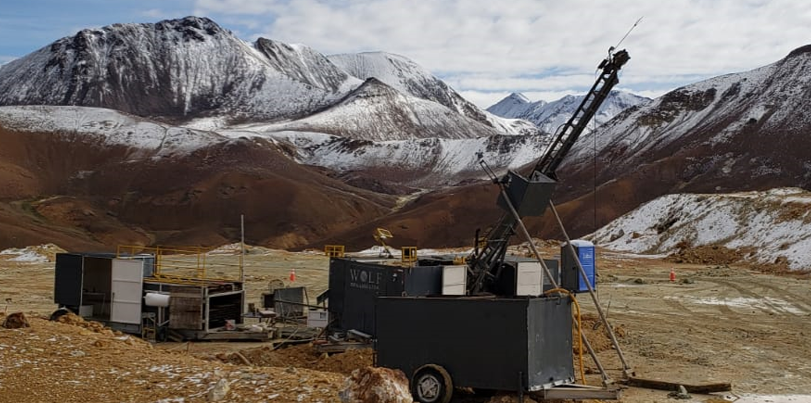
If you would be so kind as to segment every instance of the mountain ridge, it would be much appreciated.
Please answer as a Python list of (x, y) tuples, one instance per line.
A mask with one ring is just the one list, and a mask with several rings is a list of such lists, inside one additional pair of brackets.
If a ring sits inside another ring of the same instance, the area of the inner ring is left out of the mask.
[[(333, 107), (363, 84), (368, 77), (357, 78), (346, 72), (327, 57), (304, 45), (291, 45), (261, 37), (253, 43), (244, 42), (208, 18), (187, 17), (150, 24), (115, 24), (96, 29), (86, 29), (0, 67), (0, 105), (64, 105), (104, 107), (173, 124), (182, 124), (202, 119), (216, 124), (213, 128), (242, 123), (277, 123), (306, 118)], [(435, 111), (423, 120), (442, 123), (420, 126), (421, 118), (408, 120), (420, 131), (419, 137), (457, 136), (464, 132), (466, 137), (486, 136), (496, 133), (516, 134), (538, 132), (527, 122), (501, 119), (488, 114), (465, 100), (449, 86), (406, 58), (398, 56), (396, 65), (389, 66), (385, 76), (393, 79), (388, 84), (403, 96), (397, 106), (402, 107), (425, 100), (446, 106), (463, 120), (440, 109), (422, 108), (422, 112)], [(357, 116), (361, 111), (347, 111), (338, 123), (349, 125), (354, 121), (369, 120), (369, 116)], [(378, 102), (393, 105), (394, 94), (379, 94)], [(395, 61), (395, 56), (380, 53), (377, 57)], [(387, 131), (396, 132), (398, 128), (394, 123)], [(357, 59), (369, 59), (369, 55), (358, 55)], [(369, 133), (359, 133), (355, 138), (360, 138)]]
[[(584, 95), (567, 95), (557, 100), (550, 102), (541, 100), (533, 102), (521, 93), (512, 93), (497, 103), (487, 108), (487, 111), (505, 118), (522, 119), (532, 122), (543, 131), (547, 133), (556, 133), (559, 127), (569, 119), (584, 98)], [(623, 110), (650, 102), (650, 98), (642, 97), (625, 91), (612, 90), (595, 115), (593, 122), (598, 126), (610, 120)]]

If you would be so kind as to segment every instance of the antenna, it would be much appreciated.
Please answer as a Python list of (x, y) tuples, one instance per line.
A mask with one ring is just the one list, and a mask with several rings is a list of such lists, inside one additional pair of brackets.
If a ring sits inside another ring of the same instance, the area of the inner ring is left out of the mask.
[(618, 49), (621, 44), (633, 30), (639, 24), (643, 18), (644, 17), (640, 17), (627, 32), (615, 46), (611, 48), (610, 52), (614, 49)]

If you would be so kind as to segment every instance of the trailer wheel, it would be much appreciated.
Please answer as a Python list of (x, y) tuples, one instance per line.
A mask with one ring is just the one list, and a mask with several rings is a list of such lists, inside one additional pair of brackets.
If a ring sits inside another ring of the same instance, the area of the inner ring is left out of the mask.
[(51, 321), (58, 321), (60, 317), (61, 317), (69, 313), (74, 313), (69, 309), (64, 307), (58, 309), (52, 313), (49, 319)]
[(453, 393), (453, 384), (450, 376), (444, 368), (435, 364), (428, 364), (421, 367), (415, 371), (411, 381), (412, 394), (418, 403), (449, 403)]

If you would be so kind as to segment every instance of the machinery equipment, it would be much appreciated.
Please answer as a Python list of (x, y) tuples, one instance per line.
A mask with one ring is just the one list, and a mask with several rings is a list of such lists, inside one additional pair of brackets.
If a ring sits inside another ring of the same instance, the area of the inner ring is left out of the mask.
[[(501, 390), (522, 393), (539, 393), (544, 398), (566, 398), (617, 399), (618, 391), (605, 389), (587, 390), (572, 388), (561, 392), (561, 385), (572, 385), (575, 379), (572, 351), (572, 302), (563, 294), (581, 292), (584, 286), (592, 292), (593, 279), (584, 282), (576, 279), (583, 269), (575, 253), (568, 255), (560, 265), (551, 265), (536, 253), (537, 260), (520, 259), (506, 254), (511, 237), (520, 229), (525, 237), (530, 238), (522, 222), (522, 217), (543, 215), (557, 183), (556, 170), (618, 81), (618, 72), (630, 58), (625, 50), (611, 52), (599, 66), (599, 76), (573, 115), (560, 129), (544, 154), (526, 175), (511, 171), (499, 178), (482, 160), (481, 165), (501, 191), (497, 204), (507, 211), (485, 238), (461, 264), (457, 256), (421, 256), (408, 268), (346, 258), (332, 258), (330, 264), (329, 311), (333, 325), (327, 332), (331, 334), (349, 333), (358, 328), (376, 340), (376, 365), (403, 370), (410, 379), (415, 400), (428, 403), (448, 403), (456, 386), (481, 391)], [(562, 283), (568, 286), (567, 292), (553, 290)], [(577, 273), (569, 264), (576, 261)]]
[(388, 239), (392, 239), (393, 237), (392, 233), (386, 229), (382, 228), (376, 228), (373, 235), (375, 240), (381, 245), (382, 249), (378, 257), (391, 259), (394, 257), (390, 251), (388, 246), (385, 241)]
[[(509, 171), (505, 176), (498, 178), (482, 159), (480, 163), (502, 189), (498, 204), (507, 211), (488, 234), (483, 248), (477, 248), (469, 258), (470, 273), (469, 290), (471, 294), (489, 292), (498, 294), (497, 281), (505, 270), (516, 270), (510, 265), (505, 266), (504, 259), (510, 239), (514, 234), (518, 216), (541, 216), (545, 211), (557, 182), (556, 170), (618, 81), (618, 74), (621, 68), (630, 58), (626, 50), (620, 50), (602, 61), (598, 67), (601, 73), (574, 113), (559, 131), (545, 153), (537, 162), (532, 170), (526, 177), (514, 171)], [(512, 209), (518, 214), (513, 214)]]

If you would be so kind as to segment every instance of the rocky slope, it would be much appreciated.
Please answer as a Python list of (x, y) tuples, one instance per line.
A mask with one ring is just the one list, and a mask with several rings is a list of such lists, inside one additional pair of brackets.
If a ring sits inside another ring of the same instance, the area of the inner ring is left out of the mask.
[[(0, 190), (0, 245), (11, 246), (38, 244), (47, 239), (69, 249), (108, 250), (118, 244), (218, 245), (238, 240), (240, 214), (245, 215), (248, 238), (254, 243), (284, 248), (292, 248), (335, 232), (351, 228), (388, 212), (395, 203), (395, 197), (359, 189), (292, 161), (274, 143), (261, 139), (231, 138), (172, 127), (111, 111), (76, 107), (2, 107), (0, 113), (0, 179), (4, 185)], [(20, 119), (30, 109), (46, 110), (50, 116), (76, 117), (75, 126), (47, 131), (48, 125)], [(208, 141), (191, 144), (189, 137), (197, 139), (207, 135)], [(88, 118), (87, 111), (94, 111), (96, 116)]]
[(574, 200), (586, 211), (595, 211), (594, 202), (596, 198), (596, 224), (591, 215), (570, 218), (577, 222), (574, 226), (584, 232), (590, 232), (642, 204), (660, 196), (673, 193), (719, 193), (769, 189), (777, 187), (798, 187), (811, 190), (811, 167), (806, 150), (811, 146), (807, 134), (811, 125), (811, 74), (811, 45), (794, 50), (779, 62), (750, 71), (722, 76), (674, 90), (646, 105), (629, 109), (578, 142), (558, 172), (566, 186), (558, 197), (563, 200)]
[(677, 253), (683, 250), (704, 247), (712, 247), (737, 252), (739, 259), (763, 265), (777, 265), (796, 270), (811, 270), (811, 258), (807, 252), (811, 247), (811, 193), (795, 188), (777, 188), (770, 191), (722, 194), (675, 194), (663, 196), (651, 201), (613, 221), (593, 234), (592, 238), (596, 243), (614, 250), (641, 253)]
[(190, 17), (184, 19), (163, 21), (155, 24), (117, 24), (98, 29), (85, 29), (70, 37), (63, 38), (44, 48), (0, 67), (0, 105), (70, 105), (106, 107), (141, 116), (180, 121), (193, 117), (213, 114), (269, 120), (305, 115), (333, 103), (359, 82), (335, 67), (321, 55), (305, 47), (295, 47), (263, 39), (252, 45), (244, 42), (209, 19)]
[[(116, 24), (98, 29), (86, 29), (0, 67), (0, 105), (69, 105), (103, 107), (171, 123), (197, 121), (193, 127), (214, 128), (236, 123), (292, 121), (329, 109), (332, 116), (326, 124), (340, 128), (341, 134), (352, 138), (373, 140), (394, 133), (415, 137), (476, 137), (502, 133), (511, 134), (535, 132), (531, 124), (501, 119), (485, 113), (459, 96), (455, 91), (408, 59), (382, 54), (377, 57), (391, 61), (386, 68), (360, 69), (358, 60), (373, 58), (359, 54), (351, 64), (350, 55), (332, 57), (360, 77), (353, 76), (327, 57), (303, 45), (291, 45), (263, 38), (248, 44), (207, 18), (188, 17), (151, 24)], [(400, 116), (406, 113), (410, 119), (385, 121), (373, 127), (356, 127), (358, 122), (369, 122), (382, 115)], [(373, 107), (373, 111), (347, 106), (347, 101), (360, 97)], [(377, 76), (376, 81), (366, 80)]]

